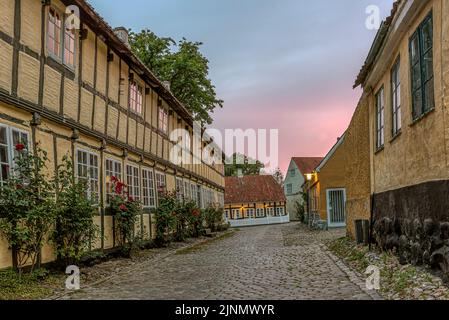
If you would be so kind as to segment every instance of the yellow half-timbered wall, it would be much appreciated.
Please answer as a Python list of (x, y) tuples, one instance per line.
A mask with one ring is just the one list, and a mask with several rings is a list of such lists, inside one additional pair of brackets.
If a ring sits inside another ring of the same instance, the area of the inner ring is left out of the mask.
[[(76, 156), (78, 150), (94, 154), (98, 160), (98, 188), (100, 209), (95, 221), (101, 229), (101, 235), (92, 246), (98, 249), (109, 249), (115, 246), (112, 217), (106, 215), (106, 160), (111, 159), (121, 164), (122, 180), (126, 181), (126, 171), (128, 164), (139, 169), (140, 195), (143, 194), (141, 177), (144, 169), (153, 172), (154, 187), (156, 173), (164, 175), (167, 190), (175, 191), (177, 179), (190, 186), (200, 186), (215, 203), (223, 204), (224, 170), (222, 165), (209, 165), (205, 163), (195, 165), (184, 163), (177, 165), (170, 162), (170, 149), (178, 141), (171, 141), (168, 133), (175, 129), (187, 129), (193, 135), (192, 119), (174, 98), (155, 80), (149, 80), (148, 71), (142, 69), (130, 52), (117, 47), (116, 40), (108, 38), (108, 33), (99, 32), (98, 27), (92, 23), (92, 16), (84, 0), (71, 1), (47, 0), (0, 0), (0, 112), (0, 125), (10, 128), (17, 128), (29, 134), (30, 143), (36, 143), (47, 152), (50, 161), (47, 165), (49, 175), (53, 175), (64, 155)], [(81, 5), (81, 30), (74, 33), (74, 66), (65, 64), (62, 41), (60, 57), (53, 55), (48, 51), (49, 9), (60, 13), (62, 25), (66, 5)], [(142, 111), (137, 113), (130, 109), (130, 82), (136, 83), (142, 91)], [(136, 228), (149, 238), (154, 235), (154, 224), (146, 207)], [(11, 266), (11, 254), (5, 241), (0, 239), (0, 268)], [(162, 106), (168, 113), (168, 129), (165, 133), (159, 126), (159, 110)], [(49, 262), (55, 258), (51, 247), (47, 246), (42, 251), (42, 263)]]

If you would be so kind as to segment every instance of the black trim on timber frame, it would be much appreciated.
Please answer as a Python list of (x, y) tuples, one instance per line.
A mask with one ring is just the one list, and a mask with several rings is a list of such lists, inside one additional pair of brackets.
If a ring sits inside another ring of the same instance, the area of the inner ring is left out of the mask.
[[(79, 123), (80, 119), (81, 109), (82, 81), (82, 77), (83, 73), (82, 71), (83, 51), (83, 41), (81, 36), (79, 36), (79, 42), (78, 40), (79, 46), (79, 52), (78, 79), (78, 109), (77, 120)], [(84, 30), (84, 26), (82, 22), (80, 24), (80, 30)]]
[(166, 160), (158, 157), (148, 152), (143, 151), (112, 138), (82, 125), (74, 120), (62, 117), (57, 113), (46, 109), (42, 109), (37, 105), (19, 98), (12, 96), (8, 93), (0, 90), (0, 101), (2, 101), (13, 106), (23, 109), (31, 113), (38, 112), (43, 117), (58, 124), (71, 128), (73, 130), (77, 130), (81, 133), (88, 135), (96, 139), (103, 140), (107, 143), (122, 149), (125, 149), (136, 154), (141, 154), (148, 159), (173, 170), (177, 170), (181, 173), (186, 173), (192, 177), (219, 190), (224, 190), (224, 188), (216, 183), (201, 176), (193, 172), (190, 172), (182, 167), (178, 167)]
[(17, 96), (18, 82), (19, 55), (20, 40), (21, 30), (21, 0), (15, 0), (14, 11), (14, 28), (13, 51), (13, 55), (12, 76), (12, 80), (11, 91), (13, 96)]
[(105, 121), (104, 134), (107, 135), (108, 129), (109, 108), (109, 102), (110, 98), (109, 95), (110, 67), (110, 63), (114, 60), (109, 58), (111, 54), (113, 58), (113, 54), (110, 51), (110, 49), (108, 45), (107, 47), (107, 55), (106, 74), (106, 79), (105, 94), (107, 98), (106, 101)]
[[(119, 76), (118, 95), (118, 106), (120, 106), (121, 101), (122, 97), (122, 92), (121, 87), (124, 80), (122, 77), (121, 68), (122, 70), (122, 60), (120, 57), (119, 62)], [(118, 140), (119, 131), (120, 123), (120, 115), (121, 111), (119, 107), (118, 111), (117, 125), (116, 132), (116, 137), (114, 137)]]
[[(97, 84), (97, 77), (98, 57), (98, 37), (95, 33), (95, 44), (94, 63), (94, 71), (93, 88), (96, 92)], [(91, 125), (92, 130), (94, 127), (95, 120), (96, 100), (96, 96), (94, 93), (93, 98), (92, 110)]]

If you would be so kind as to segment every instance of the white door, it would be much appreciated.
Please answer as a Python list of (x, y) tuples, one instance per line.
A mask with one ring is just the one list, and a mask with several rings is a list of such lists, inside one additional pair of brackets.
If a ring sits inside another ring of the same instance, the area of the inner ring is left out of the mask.
[(328, 227), (342, 227), (346, 226), (346, 189), (327, 189), (327, 207)]

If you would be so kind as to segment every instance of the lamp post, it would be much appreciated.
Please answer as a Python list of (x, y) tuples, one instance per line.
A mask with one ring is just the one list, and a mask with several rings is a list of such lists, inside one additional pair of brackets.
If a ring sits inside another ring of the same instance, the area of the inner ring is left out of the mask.
[(313, 176), (313, 174), (311, 173), (309, 173), (304, 176), (306, 176), (307, 184), (307, 207), (308, 221), (309, 229), (311, 226), (311, 217), (310, 200), (310, 184), (312, 180)]

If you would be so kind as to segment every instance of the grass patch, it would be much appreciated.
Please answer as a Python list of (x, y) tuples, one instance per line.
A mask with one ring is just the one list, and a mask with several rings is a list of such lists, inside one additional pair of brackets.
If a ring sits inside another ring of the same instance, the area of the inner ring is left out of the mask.
[(209, 245), (218, 241), (223, 240), (232, 236), (235, 234), (235, 229), (231, 231), (227, 232), (217, 237), (211, 239), (194, 245), (190, 247), (184, 248), (176, 251), (175, 255), (180, 255), (194, 253), (199, 251), (203, 249)]
[(0, 271), (0, 300), (35, 300), (45, 298), (52, 294), (55, 288), (63, 284), (61, 275), (50, 274), (48, 271), (42, 269), (31, 274), (24, 274), (20, 277), (16, 272), (11, 269)]

